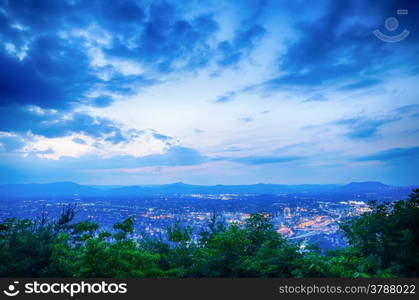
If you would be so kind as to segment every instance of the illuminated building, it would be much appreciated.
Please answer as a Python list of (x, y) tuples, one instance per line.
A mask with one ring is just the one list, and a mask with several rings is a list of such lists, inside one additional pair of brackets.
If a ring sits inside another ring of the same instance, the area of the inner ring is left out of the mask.
[(291, 215), (291, 211), (289, 207), (285, 207), (284, 210), (284, 218), (289, 218), (293, 217)]

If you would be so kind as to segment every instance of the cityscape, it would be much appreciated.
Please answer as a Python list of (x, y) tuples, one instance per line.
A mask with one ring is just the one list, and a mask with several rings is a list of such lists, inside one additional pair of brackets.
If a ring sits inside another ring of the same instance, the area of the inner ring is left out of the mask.
[[(388, 188), (386, 191), (362, 190), (341, 193), (331, 192), (305, 192), (270, 194), (216, 194), (200, 193), (135, 196), (85, 196), (76, 194), (71, 196), (27, 197), (14, 197), (6, 196), (0, 204), (0, 221), (13, 217), (26, 218), (38, 218), (42, 213), (46, 213), (51, 217), (57, 217), (68, 204), (75, 205), (77, 213), (76, 220), (90, 220), (97, 223), (107, 230), (112, 230), (112, 225), (131, 216), (135, 219), (135, 229), (134, 238), (142, 238), (144, 234), (150, 237), (164, 238), (168, 228), (177, 222), (183, 227), (188, 226), (193, 230), (192, 239), (196, 241), (199, 237), (199, 233), (206, 229), (209, 223), (215, 216), (217, 221), (240, 226), (254, 213), (262, 213), (269, 218), (277, 233), (288, 239), (299, 243), (302, 250), (308, 245), (317, 245), (323, 250), (328, 250), (343, 247), (346, 243), (341, 234), (339, 223), (369, 211), (369, 201), (374, 200), (385, 202), (398, 200), (408, 196), (409, 188), (400, 188), (393, 191), (389, 186), (381, 185)], [(360, 186), (369, 184), (359, 182)]]

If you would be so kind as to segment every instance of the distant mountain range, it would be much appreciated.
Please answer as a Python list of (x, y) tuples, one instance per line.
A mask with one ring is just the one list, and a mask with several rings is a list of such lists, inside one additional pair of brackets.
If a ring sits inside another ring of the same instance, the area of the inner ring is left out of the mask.
[(180, 182), (171, 184), (147, 186), (91, 186), (81, 185), (71, 182), (57, 182), (59, 183), (37, 184), (14, 184), (0, 185), (0, 196), (31, 197), (35, 196), (39, 197), (60, 196), (73, 196), (77, 195), (81, 196), (98, 197), (103, 196), (108, 197), (129, 197), (140, 196), (163, 195), (198, 194), (285, 194), (308, 193), (349, 194), (364, 194), (368, 193), (382, 194), (398, 192), (407, 193), (415, 187), (411, 186), (401, 187), (391, 186), (378, 182), (353, 182), (346, 185), (322, 184), (304, 184), (298, 185), (264, 184), (262, 183), (250, 185), (215, 185), (211, 186), (191, 185)]

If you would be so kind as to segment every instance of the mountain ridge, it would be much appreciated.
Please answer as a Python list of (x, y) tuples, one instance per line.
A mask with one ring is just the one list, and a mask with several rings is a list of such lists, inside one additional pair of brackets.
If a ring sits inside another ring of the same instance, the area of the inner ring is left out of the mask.
[(405, 187), (387, 185), (380, 182), (371, 181), (365, 182), (352, 182), (346, 185), (328, 184), (299, 184), (293, 185), (260, 183), (248, 185), (194, 185), (178, 182), (170, 184), (156, 185), (151, 185), (110, 186), (107, 189), (106, 186), (96, 186), (82, 185), (72, 182), (57, 182), (41, 184), (8, 184), (0, 185), (0, 196), (72, 196), (76, 195), (85, 196), (139, 196), (162, 195), (197, 194), (273, 194), (314, 193), (383, 193), (400, 190), (412, 189), (412, 186), (403, 186)]

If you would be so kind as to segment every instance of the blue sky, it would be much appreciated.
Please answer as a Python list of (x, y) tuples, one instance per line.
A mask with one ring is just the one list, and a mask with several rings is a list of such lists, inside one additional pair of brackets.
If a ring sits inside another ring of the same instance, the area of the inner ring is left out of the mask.
[[(130, 1), (82, 1), (74, 0), (52, 1), (0, 1), (0, 183), (72, 181), (84, 184), (157, 184), (181, 181), (194, 184), (307, 183), (339, 183), (374, 180), (396, 185), (419, 184), (419, 43), (418, 26), (419, 4), (414, 1)], [(379, 39), (372, 33), (377, 29), (390, 37), (409, 29), (409, 35), (399, 42), (389, 43)], [(390, 16), (396, 18), (398, 27), (389, 29), (384, 25)], [(397, 9), (407, 9), (409, 14), (397, 15)]]

